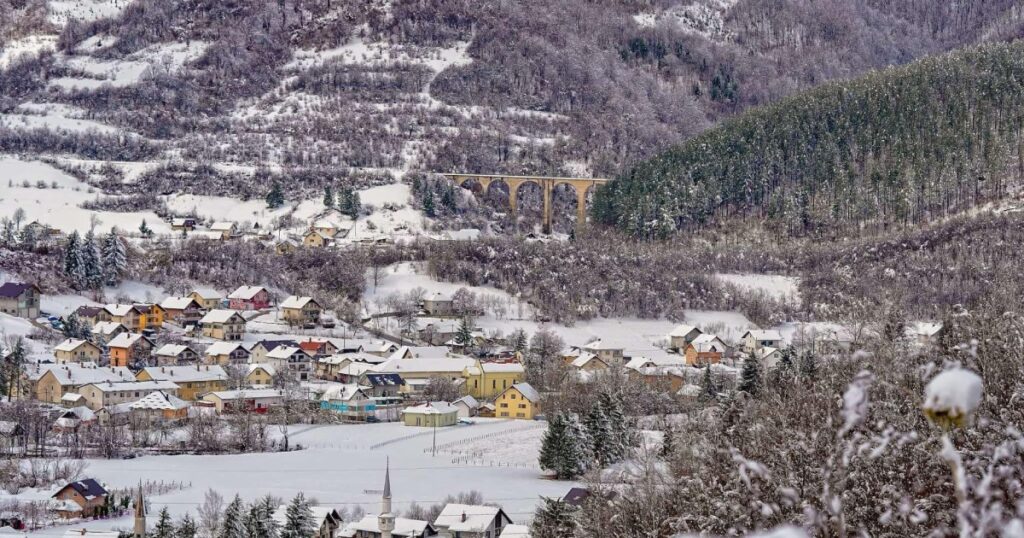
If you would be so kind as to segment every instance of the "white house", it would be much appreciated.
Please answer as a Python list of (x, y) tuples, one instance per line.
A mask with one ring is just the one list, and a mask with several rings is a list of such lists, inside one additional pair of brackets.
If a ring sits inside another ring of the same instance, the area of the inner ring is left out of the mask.
[(450, 538), (499, 538), (505, 527), (513, 523), (501, 508), (493, 506), (456, 504), (452, 503), (445, 506), (441, 513), (434, 522), (434, 526), (441, 537)]

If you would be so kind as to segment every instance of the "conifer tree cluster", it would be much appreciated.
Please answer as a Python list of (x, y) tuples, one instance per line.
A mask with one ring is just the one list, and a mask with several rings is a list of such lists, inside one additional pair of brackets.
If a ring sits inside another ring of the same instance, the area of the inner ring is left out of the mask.
[(336, 206), (339, 211), (348, 216), (353, 218), (357, 218), (361, 211), (362, 207), (359, 193), (347, 186), (338, 191)]
[(122, 239), (113, 230), (100, 241), (90, 229), (83, 238), (77, 231), (72, 232), (65, 244), (63, 258), (63, 272), (69, 283), (76, 289), (98, 289), (104, 285), (115, 285), (120, 282), (127, 269), (128, 262), (126, 249)]
[(418, 200), (426, 216), (433, 217), (440, 215), (449, 215), (457, 212), (458, 206), (456, 201), (455, 186), (450, 182), (417, 177), (412, 180), (412, 190), (414, 198)]
[(539, 461), (543, 469), (554, 471), (558, 479), (575, 479), (596, 466), (600, 468), (619, 462), (628, 457), (630, 448), (636, 444), (636, 435), (632, 424), (623, 413), (620, 398), (603, 392), (582, 421), (577, 415), (570, 413), (558, 413), (550, 420), (548, 429), (543, 438)]
[(561, 538), (574, 536), (577, 526), (575, 519), (575, 511), (566, 503), (560, 499), (544, 498), (542, 504), (537, 509), (530, 528), (532, 538)]

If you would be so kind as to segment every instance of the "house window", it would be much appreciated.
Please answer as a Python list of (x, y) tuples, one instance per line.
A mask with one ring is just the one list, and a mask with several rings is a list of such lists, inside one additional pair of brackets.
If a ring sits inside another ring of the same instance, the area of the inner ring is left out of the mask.
[(513, 394), (510, 394), (510, 398), (513, 399), (517, 399), (517, 395), (515, 393), (511, 393)]
[(492, 380), (492, 389), (496, 389), (496, 380)]
[(523, 418), (525, 417), (524, 413), (516, 413), (516, 417), (519, 418)]
[(518, 408), (523, 409), (525, 409), (527, 407), (526, 404), (522, 403), (518, 405)]
[(506, 403), (501, 403), (500, 406), (502, 408), (508, 408), (508, 404)]

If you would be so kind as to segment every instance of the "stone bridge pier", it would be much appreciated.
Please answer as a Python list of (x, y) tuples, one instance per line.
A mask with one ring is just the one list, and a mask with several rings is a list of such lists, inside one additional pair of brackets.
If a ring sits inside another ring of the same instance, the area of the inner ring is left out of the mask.
[(492, 184), (499, 182), (504, 183), (508, 187), (509, 207), (514, 214), (517, 210), (519, 188), (526, 184), (535, 184), (540, 188), (543, 196), (543, 233), (550, 233), (552, 225), (552, 200), (555, 188), (561, 185), (569, 185), (574, 189), (577, 199), (577, 226), (582, 226), (586, 220), (586, 201), (589, 190), (598, 185), (606, 183), (608, 179), (596, 178), (549, 177), (541, 176), (518, 176), (487, 174), (477, 174), (445, 173), (444, 176), (450, 179), (457, 185), (464, 187), (466, 183), (472, 180), (480, 184), (484, 193), (487, 194)]

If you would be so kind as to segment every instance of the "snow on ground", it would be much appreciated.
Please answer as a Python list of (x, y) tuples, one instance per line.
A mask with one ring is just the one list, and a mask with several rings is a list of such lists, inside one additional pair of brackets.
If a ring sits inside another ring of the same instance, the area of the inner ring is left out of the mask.
[(206, 50), (208, 43), (200, 41), (192, 41), (188, 43), (162, 43), (151, 46), (136, 52), (123, 59), (113, 60), (100, 59), (87, 56), (59, 57), (59, 63), (72, 69), (85, 73), (87, 77), (60, 77), (51, 81), (51, 85), (65, 89), (83, 88), (90, 89), (106, 85), (117, 87), (130, 86), (139, 83), (148, 69), (163, 69), (172, 73), (179, 70), (189, 61), (199, 58)]
[[(370, 514), (378, 511), (386, 461), (389, 457), (394, 510), (402, 513), (414, 502), (421, 505), (440, 503), (446, 495), (473, 490), (480, 491), (486, 501), (500, 504), (515, 523), (529, 521), (541, 496), (562, 497), (575, 483), (544, 479), (536, 469), (513, 466), (481, 466), (453, 463), (453, 455), (442, 452), (431, 456), (434, 429), (409, 427), (396, 423), (328, 426), (292, 426), (290, 441), (310, 448), (284, 453), (196, 456), (148, 456), (131, 460), (89, 460), (88, 474), (113, 487), (130, 487), (138, 484), (140, 477), (152, 481), (182, 481), (192, 484), (190, 488), (149, 498), (152, 514), (167, 506), (175, 519), (190, 511), (194, 517), (207, 489), (213, 488), (229, 499), (237, 492), (248, 502), (270, 493), (288, 500), (300, 491), (325, 506), (348, 509), (359, 505)], [(539, 436), (514, 429), (532, 424), (525, 421), (480, 420), (475, 424), (436, 429), (437, 444), (468, 442), (487, 436), (486, 442), (497, 447), (506, 441), (519, 447), (514, 462), (535, 461), (539, 448)], [(130, 516), (121, 519), (89, 522), (85, 526), (91, 529), (128, 528), (131, 524)], [(54, 529), (46, 529), (37, 536), (53, 533)]]
[[(354, 241), (383, 235), (396, 237), (397, 241), (403, 236), (409, 237), (421, 234), (424, 229), (424, 223), (429, 220), (422, 212), (409, 206), (412, 197), (410, 185), (401, 183), (373, 187), (359, 191), (361, 203), (365, 206), (370, 205), (375, 206), (375, 210), (370, 216), (362, 216), (357, 220), (347, 238)], [(393, 204), (398, 207), (394, 211), (383, 208), (384, 204)]]
[(85, 305), (96, 306), (100, 304), (80, 295), (57, 295), (43, 294), (41, 298), (41, 311), (47, 314), (60, 317), (68, 315), (79, 307)]
[(766, 295), (775, 299), (799, 302), (799, 279), (795, 277), (763, 274), (728, 274), (723, 273), (715, 275), (718, 279), (743, 289), (754, 291), (763, 291)]
[(110, 165), (120, 170), (124, 174), (123, 183), (133, 183), (144, 173), (161, 165), (159, 161), (107, 161), (91, 160), (68, 157), (57, 157), (54, 159), (63, 164), (67, 164), (77, 166), (81, 166), (93, 170), (97, 170), (104, 165)]
[[(427, 290), (428, 294), (440, 292), (444, 294), (451, 295), (461, 288), (465, 288), (477, 294), (495, 296), (513, 305), (510, 314), (514, 317), (523, 317), (532, 318), (532, 307), (522, 302), (522, 316), (519, 315), (518, 300), (503, 290), (491, 287), (471, 286), (461, 283), (453, 283), (437, 281), (425, 273), (425, 269), (421, 263), (413, 262), (403, 262), (386, 267), (379, 273), (376, 287), (374, 282), (372, 269), (367, 271), (367, 282), (363, 298), (366, 305), (375, 307), (377, 302), (393, 294), (406, 294), (411, 290), (418, 287)], [(493, 320), (498, 324), (509, 320)], [(482, 321), (487, 318), (478, 318)]]
[(5, 114), (0, 114), (0, 125), (15, 129), (19, 128), (30, 129), (44, 128), (57, 131), (79, 132), (94, 131), (105, 134), (113, 134), (117, 133), (132, 134), (122, 129), (84, 118), (87, 113), (84, 109), (70, 105), (54, 103), (24, 103), (17, 107), (17, 113)]
[(823, 321), (819, 322), (784, 322), (773, 329), (778, 330), (784, 342), (791, 344), (796, 340), (804, 339), (813, 340), (813, 336), (830, 338), (838, 336), (852, 339), (853, 333), (849, 328), (837, 323)]
[(279, 218), (289, 213), (294, 208), (289, 204), (274, 210), (269, 209), (265, 200), (261, 199), (244, 200), (223, 196), (215, 196), (184, 194), (173, 194), (165, 198), (168, 207), (172, 212), (190, 214), (194, 213), (197, 217), (217, 221), (222, 221), (259, 223), (264, 226), (274, 219)]
[(38, 359), (44, 357), (52, 359), (52, 353), (49, 346), (45, 343), (30, 339), (26, 337), (33, 332), (36, 328), (30, 320), (1, 313), (0, 314), (0, 347), (7, 349), (17, 337), (21, 337), (24, 344), (28, 352), (29, 359)]
[(0, 51), (0, 70), (4, 69), (10, 65), (19, 58), (36, 56), (45, 52), (55, 50), (57, 40), (58, 36), (50, 34), (44, 34), (42, 35), (32, 35), (11, 41), (5, 44)]
[(328, 61), (339, 62), (343, 64), (378, 65), (393, 63), (398, 61), (423, 65), (436, 72), (440, 72), (448, 67), (469, 64), (473, 59), (466, 53), (470, 42), (460, 42), (450, 47), (404, 47), (385, 42), (367, 42), (357, 39), (352, 42), (336, 48), (318, 51), (308, 50), (299, 50), (295, 52), (293, 60), (286, 65), (286, 69), (305, 70)]
[(130, 4), (132, 0), (49, 0), (49, 21), (58, 26), (63, 26), (70, 20), (75, 19), (87, 22), (103, 18), (115, 17)]
[[(23, 160), (9, 156), (0, 156), (0, 214), (12, 215), (19, 206), (26, 212), (26, 223), (36, 220), (66, 232), (77, 230), (82, 233), (89, 229), (92, 217), (96, 216), (97, 230), (107, 231), (112, 227), (131, 232), (136, 231), (144, 218), (149, 227), (158, 234), (171, 232), (169, 225), (151, 211), (122, 213), (89, 211), (80, 207), (81, 202), (98, 198), (99, 193), (91, 192), (88, 185), (49, 165), (38, 161)], [(46, 188), (36, 187), (39, 181), (45, 182)], [(23, 182), (28, 182), (29, 186), (25, 187)]]
[(319, 327), (312, 329), (303, 329), (290, 325), (282, 319), (280, 311), (270, 311), (248, 321), (246, 327), (245, 340), (254, 342), (266, 339), (273, 334), (273, 338), (286, 337), (299, 341), (312, 337), (337, 338), (354, 338), (361, 337), (362, 333), (328, 313), (336, 320), (336, 327), (330, 329)]

